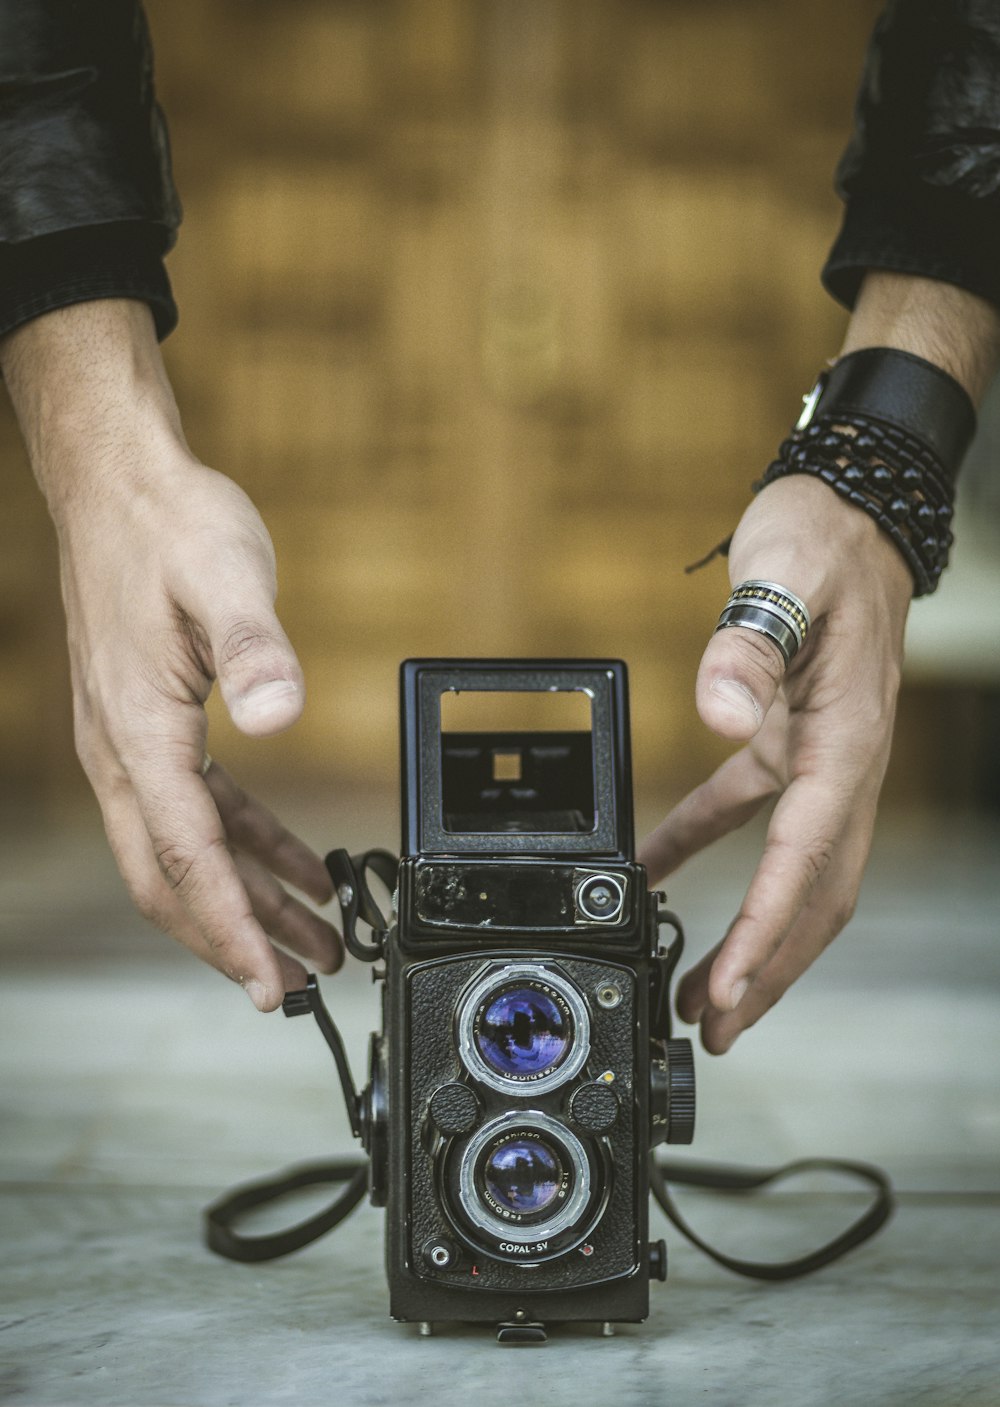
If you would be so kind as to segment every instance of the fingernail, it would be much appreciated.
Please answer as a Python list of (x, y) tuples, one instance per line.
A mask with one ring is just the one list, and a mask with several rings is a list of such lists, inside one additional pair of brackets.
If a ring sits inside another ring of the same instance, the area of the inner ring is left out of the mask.
[(268, 998), (268, 989), (259, 981), (255, 979), (250, 979), (243, 982), (243, 988), (257, 1010), (264, 1011)]
[(711, 691), (723, 700), (726, 704), (741, 720), (752, 721), (759, 727), (763, 719), (763, 713), (757, 699), (745, 685), (738, 681), (727, 679), (716, 679), (711, 686)]
[(297, 683), (289, 680), (274, 680), (259, 685), (233, 701), (230, 710), (234, 722), (241, 728), (252, 727), (268, 721), (288, 700), (297, 697), (299, 690)]
[(730, 1009), (735, 1010), (739, 1005), (743, 999), (749, 987), (749, 979), (741, 979), (732, 986), (730, 993)]

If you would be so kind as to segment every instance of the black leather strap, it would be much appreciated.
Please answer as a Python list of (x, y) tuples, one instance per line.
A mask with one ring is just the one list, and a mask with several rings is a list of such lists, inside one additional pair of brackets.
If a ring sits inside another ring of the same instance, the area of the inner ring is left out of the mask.
[[(209, 1207), (204, 1212), (204, 1238), (208, 1248), (223, 1257), (240, 1262), (251, 1263), (275, 1259), (301, 1249), (338, 1225), (361, 1201), (368, 1189), (368, 1160), (351, 1159), (344, 1161), (305, 1165), (280, 1176), (232, 1190)], [(280, 1232), (256, 1236), (246, 1235), (234, 1229), (234, 1223), (251, 1211), (279, 1200), (307, 1186), (347, 1184), (343, 1192), (323, 1211)]]
[[(691, 1243), (719, 1264), (733, 1272), (749, 1278), (774, 1281), (796, 1278), (813, 1272), (832, 1262), (874, 1235), (891, 1216), (895, 1205), (891, 1184), (886, 1174), (874, 1165), (846, 1160), (815, 1158), (799, 1160), (775, 1169), (755, 1170), (689, 1162), (661, 1161), (650, 1158), (650, 1185), (653, 1196), (669, 1219)], [(670, 1195), (667, 1184), (671, 1182), (727, 1193), (751, 1192), (800, 1174), (814, 1171), (828, 1172), (853, 1178), (874, 1187), (876, 1195), (866, 1212), (835, 1238), (814, 1251), (785, 1262), (757, 1262), (733, 1257), (716, 1250), (695, 1233), (680, 1214)]]
[(826, 417), (837, 412), (857, 413), (899, 428), (923, 442), (935, 453), (952, 482), (976, 430), (976, 415), (972, 401), (962, 386), (939, 367), (909, 352), (879, 347), (860, 350), (841, 358), (825, 376), (825, 383), (813, 409), (813, 418), (821, 414)]
[[(796, 1278), (824, 1267), (871, 1237), (890, 1218), (895, 1204), (889, 1179), (881, 1169), (865, 1163), (830, 1159), (804, 1159), (776, 1169), (743, 1169), (711, 1164), (650, 1159), (650, 1185), (653, 1196), (673, 1224), (697, 1247), (723, 1267), (746, 1277), (774, 1281)], [(853, 1178), (874, 1187), (876, 1194), (869, 1208), (842, 1233), (816, 1250), (786, 1262), (756, 1262), (729, 1256), (708, 1244), (686, 1223), (669, 1194), (668, 1182), (728, 1193), (749, 1192), (809, 1171), (829, 1172)], [(203, 1220), (206, 1245), (220, 1256), (247, 1264), (275, 1259), (305, 1247), (339, 1224), (364, 1197), (368, 1184), (368, 1161), (349, 1160), (302, 1166), (280, 1176), (231, 1191), (207, 1209)], [(234, 1224), (250, 1212), (306, 1187), (325, 1184), (346, 1183), (344, 1191), (325, 1210), (283, 1231), (259, 1236), (246, 1235), (234, 1229)]]

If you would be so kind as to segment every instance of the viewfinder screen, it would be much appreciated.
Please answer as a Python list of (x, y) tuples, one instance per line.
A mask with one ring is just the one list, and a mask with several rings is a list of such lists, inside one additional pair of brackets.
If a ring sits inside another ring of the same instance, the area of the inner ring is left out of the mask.
[(596, 828), (592, 736), (592, 700), (586, 689), (537, 691), (446, 691), (440, 696), (443, 829), (452, 833), (589, 833)]

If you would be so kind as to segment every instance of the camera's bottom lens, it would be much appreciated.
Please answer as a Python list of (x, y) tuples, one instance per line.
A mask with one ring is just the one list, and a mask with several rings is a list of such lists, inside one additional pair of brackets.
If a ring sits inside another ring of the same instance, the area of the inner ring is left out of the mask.
[(482, 1172), (484, 1189), (490, 1200), (503, 1214), (526, 1215), (539, 1214), (548, 1211), (564, 1192), (568, 1179), (557, 1152), (549, 1141), (537, 1136), (515, 1134), (488, 1153)]
[(532, 1264), (564, 1253), (582, 1242), (600, 1219), (610, 1191), (611, 1169), (606, 1147), (597, 1139), (586, 1145), (564, 1124), (538, 1110), (508, 1112), (485, 1123), (465, 1143), (452, 1143), (445, 1168), (446, 1200), (456, 1228), (467, 1242), (497, 1258)]

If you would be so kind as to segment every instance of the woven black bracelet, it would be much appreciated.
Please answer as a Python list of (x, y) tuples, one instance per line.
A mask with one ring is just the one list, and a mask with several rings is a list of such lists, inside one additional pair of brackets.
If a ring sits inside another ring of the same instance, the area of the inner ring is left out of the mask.
[(949, 374), (918, 357), (894, 349), (874, 348), (850, 354), (821, 376), (806, 402), (802, 417), (761, 479), (753, 485), (754, 492), (787, 475), (803, 473), (819, 477), (840, 495), (871, 516), (890, 537), (910, 567), (917, 596), (932, 593), (949, 558), (956, 474), (975, 430), (975, 412), (967, 393)]

